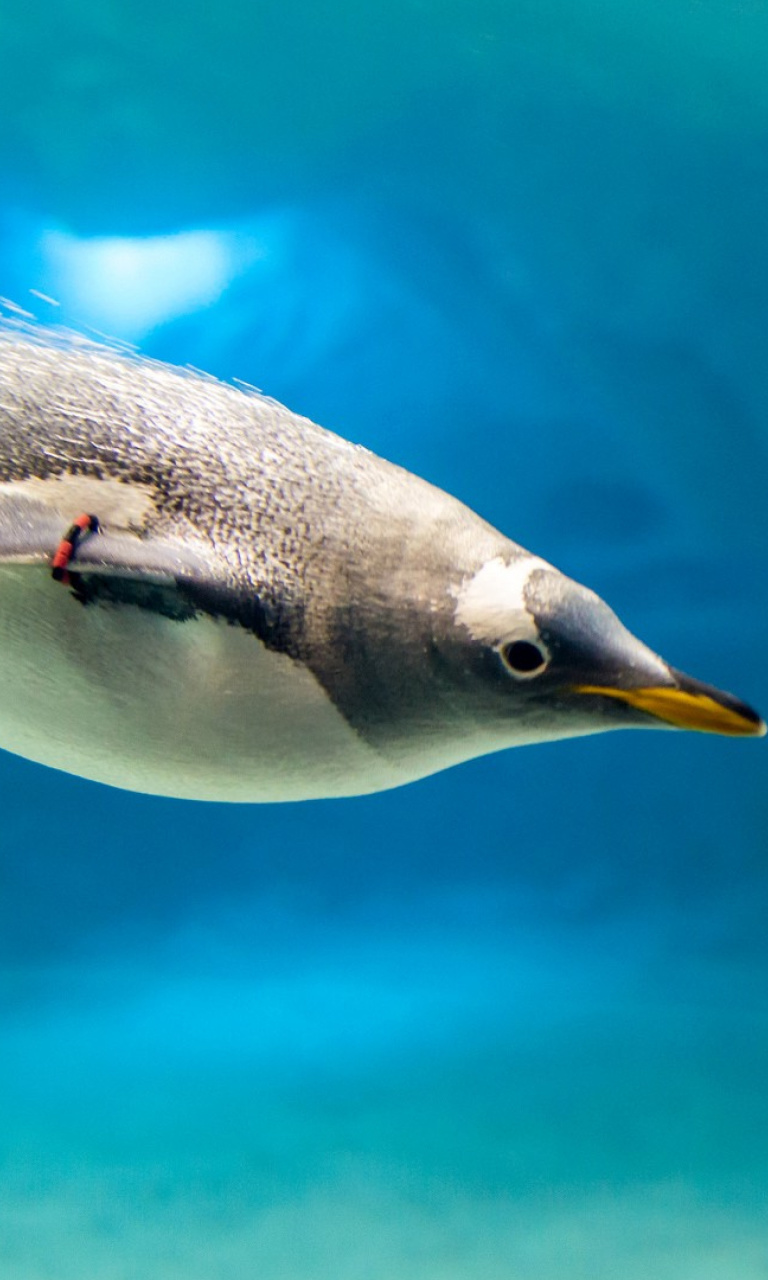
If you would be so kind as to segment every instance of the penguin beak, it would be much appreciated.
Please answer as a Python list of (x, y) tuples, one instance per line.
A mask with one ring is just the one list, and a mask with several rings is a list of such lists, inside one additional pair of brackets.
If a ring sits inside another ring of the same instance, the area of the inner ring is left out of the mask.
[(573, 686), (573, 692), (616, 699), (658, 721), (676, 728), (734, 736), (762, 736), (766, 734), (766, 724), (752, 708), (731, 695), (669, 668), (670, 675), (674, 683), (670, 686), (654, 685), (629, 689), (587, 684)]
[(619, 716), (624, 725), (660, 725), (732, 736), (759, 737), (766, 734), (766, 724), (752, 708), (729, 694), (675, 670), (628, 631), (609, 607), (592, 592), (552, 570), (536, 570), (530, 575), (525, 592), (526, 607), (532, 613), (541, 637), (557, 657), (559, 669), (572, 672), (567, 691), (578, 698), (610, 699), (601, 706), (607, 717), (611, 705), (622, 704), (625, 714)]

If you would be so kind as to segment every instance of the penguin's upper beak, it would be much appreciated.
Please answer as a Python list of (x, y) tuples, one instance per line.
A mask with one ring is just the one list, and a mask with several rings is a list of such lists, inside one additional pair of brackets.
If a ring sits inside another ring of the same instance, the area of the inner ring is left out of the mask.
[(656, 720), (677, 728), (735, 736), (762, 736), (766, 734), (767, 725), (752, 708), (730, 694), (669, 668), (672, 683), (668, 686), (653, 684), (632, 688), (623, 688), (584, 684), (573, 686), (573, 693), (599, 696), (616, 699)]
[(542, 570), (532, 574), (526, 589), (526, 599), (544, 641), (557, 658), (560, 670), (570, 675), (566, 686), (571, 701), (606, 699), (602, 710), (624, 708), (621, 720), (637, 725), (661, 725), (733, 736), (765, 736), (766, 724), (751, 707), (725, 692), (678, 672), (627, 630), (610, 608), (594, 593), (553, 571)]

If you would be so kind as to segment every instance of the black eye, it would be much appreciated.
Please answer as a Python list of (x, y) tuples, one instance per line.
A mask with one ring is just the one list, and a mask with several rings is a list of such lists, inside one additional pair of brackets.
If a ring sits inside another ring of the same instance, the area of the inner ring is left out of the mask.
[(519, 640), (506, 645), (502, 651), (503, 658), (513, 672), (525, 675), (534, 673), (545, 667), (547, 660), (546, 656), (538, 646), (528, 641)]

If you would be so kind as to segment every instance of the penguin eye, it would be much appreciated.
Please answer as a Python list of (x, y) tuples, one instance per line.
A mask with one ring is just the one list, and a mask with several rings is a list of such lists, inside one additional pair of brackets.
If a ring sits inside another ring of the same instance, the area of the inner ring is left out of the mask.
[(501, 651), (502, 657), (505, 663), (514, 674), (522, 676), (531, 676), (537, 674), (544, 669), (548, 661), (547, 655), (534, 643), (522, 640), (517, 640), (504, 646)]

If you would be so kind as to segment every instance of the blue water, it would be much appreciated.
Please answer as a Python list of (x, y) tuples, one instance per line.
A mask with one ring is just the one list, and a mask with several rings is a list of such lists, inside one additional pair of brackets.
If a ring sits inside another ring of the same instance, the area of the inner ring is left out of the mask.
[[(539, 1280), (752, 1280), (768, 1277), (768, 769), (765, 743), (639, 732), (509, 752), (372, 799), (254, 808), (203, 806), (119, 793), (3, 755), (0, 761), (0, 1278), (11, 1280)], [(515, 538), (605, 595), (631, 628), (678, 666), (768, 708), (768, 367), (764, 327), (768, 306), (768, 10), (759, 0), (518, 1), (316, 8), (304, 2), (60, 7), (43, 0), (5, 16), (0, 33), (0, 293), (40, 317), (131, 339), (149, 354), (245, 380), (447, 488)]]

